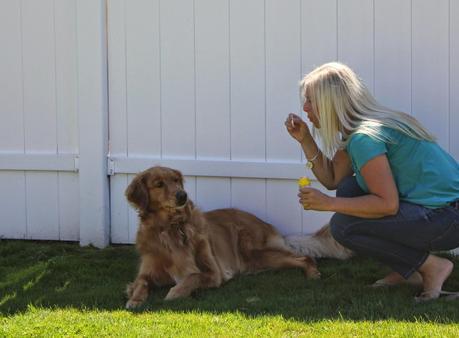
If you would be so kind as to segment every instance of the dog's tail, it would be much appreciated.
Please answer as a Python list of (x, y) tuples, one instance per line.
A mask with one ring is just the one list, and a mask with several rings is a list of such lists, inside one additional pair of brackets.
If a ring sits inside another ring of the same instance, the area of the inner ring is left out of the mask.
[(290, 235), (285, 237), (286, 244), (297, 254), (310, 256), (316, 258), (335, 258), (343, 260), (350, 258), (354, 253), (340, 244), (332, 237), (329, 224), (327, 224), (315, 233), (311, 235), (297, 234), (299, 235)]

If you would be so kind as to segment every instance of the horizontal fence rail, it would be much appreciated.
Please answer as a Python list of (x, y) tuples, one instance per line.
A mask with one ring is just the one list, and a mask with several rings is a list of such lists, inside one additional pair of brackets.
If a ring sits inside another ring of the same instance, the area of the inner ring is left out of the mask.
[(109, 157), (108, 172), (111, 175), (122, 173), (127, 174), (135, 174), (148, 168), (157, 165), (175, 168), (179, 168), (182, 173), (187, 176), (220, 177), (249, 178), (284, 179), (295, 179), (306, 175), (313, 176), (309, 169), (305, 170), (305, 164), (296, 162), (266, 162), (244, 161), (222, 160), (206, 160), (184, 159), (166, 159), (142, 157), (131, 158), (125, 157)]
[(78, 161), (79, 159), (77, 154), (61, 154), (57, 155), (49, 154), (0, 154), (0, 170), (5, 170), (14, 171), (18, 170), (31, 171), (51, 171), (74, 172), (78, 172)]

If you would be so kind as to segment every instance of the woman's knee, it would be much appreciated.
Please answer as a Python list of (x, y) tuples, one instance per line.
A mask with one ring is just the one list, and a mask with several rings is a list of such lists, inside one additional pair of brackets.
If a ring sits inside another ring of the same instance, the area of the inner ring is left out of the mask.
[(346, 230), (348, 225), (343, 218), (341, 214), (335, 213), (330, 220), (330, 230), (332, 235), (335, 240), (341, 244), (342, 244), (347, 241), (346, 240)]
[(366, 194), (360, 187), (358, 184), (355, 176), (346, 176), (339, 182), (337, 187), (336, 194), (337, 197), (354, 197), (364, 195)]

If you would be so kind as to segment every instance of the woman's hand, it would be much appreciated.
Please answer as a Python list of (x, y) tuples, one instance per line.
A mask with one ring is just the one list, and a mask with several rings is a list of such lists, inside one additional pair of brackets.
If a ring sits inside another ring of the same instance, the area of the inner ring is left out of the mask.
[(332, 211), (332, 204), (333, 198), (329, 196), (314, 188), (308, 187), (300, 188), (298, 195), (300, 204), (302, 205), (305, 210), (328, 211)]
[(310, 133), (309, 129), (307, 125), (298, 115), (291, 113), (290, 113), (287, 118), (284, 124), (286, 125), (287, 130), (292, 137), (300, 143), (302, 142), (307, 134)]
[(300, 203), (305, 210), (330, 211), (336, 212), (342, 214), (364, 218), (378, 218), (396, 215), (399, 210), (399, 195), (386, 154), (381, 154), (370, 160), (361, 167), (361, 173), (369, 189), (369, 193), (361, 196), (351, 197), (332, 197), (327, 195), (316, 189), (309, 187), (300, 188), (298, 196)]

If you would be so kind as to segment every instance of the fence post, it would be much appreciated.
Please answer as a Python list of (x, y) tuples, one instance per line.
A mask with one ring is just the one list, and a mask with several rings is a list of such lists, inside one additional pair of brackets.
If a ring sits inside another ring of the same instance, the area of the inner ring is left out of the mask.
[(103, 247), (109, 244), (109, 185), (107, 173), (108, 135), (108, 98), (107, 63), (106, 0), (76, 0), (77, 20), (78, 67), (78, 103), (79, 125), (79, 163), (80, 245), (87, 245), (91, 244), (97, 247)]

